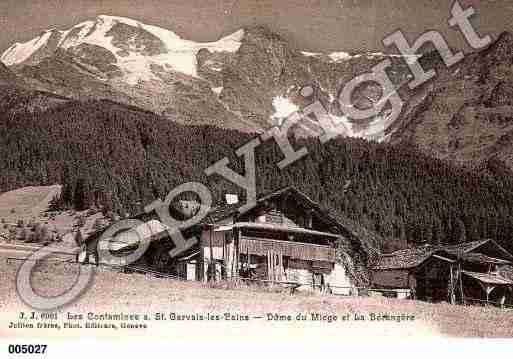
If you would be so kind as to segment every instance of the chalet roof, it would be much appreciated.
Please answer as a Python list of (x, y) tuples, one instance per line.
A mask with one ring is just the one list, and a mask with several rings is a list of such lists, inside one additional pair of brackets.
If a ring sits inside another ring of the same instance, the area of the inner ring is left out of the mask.
[(210, 210), (207, 216), (207, 217), (201, 222), (205, 224), (209, 224), (212, 222), (216, 222), (227, 218), (237, 213), (239, 209), (241, 206), (241, 204), (234, 204), (230, 205), (226, 205), (218, 206)]
[(513, 263), (510, 261), (494, 258), (485, 255), (480, 253), (465, 253), (461, 255), (461, 258), (465, 260), (465, 261), (477, 263), (488, 263), (500, 265), (505, 265)]
[(113, 251), (117, 251), (125, 248), (137, 245), (142, 241), (148, 240), (153, 241), (160, 239), (168, 235), (169, 227), (159, 221), (155, 220), (151, 220), (151, 221), (143, 223), (132, 229), (132, 230), (121, 233), (117, 236), (115, 240), (113, 239), (109, 241), (109, 249)]
[(273, 198), (279, 197), (285, 195), (283, 194), (291, 195), (312, 207), (320, 209), (320, 205), (304, 193), (292, 186), (289, 186), (263, 196), (257, 202), (264, 202)]
[(470, 252), (475, 249), (485, 244), (491, 240), (489, 239), (483, 239), (485, 240), (481, 240), (452, 245), (443, 245), (443, 248), (448, 252), (455, 255), (462, 255), (462, 254)]
[[(305, 194), (292, 186), (289, 186), (263, 196), (257, 199), (257, 205), (265, 202), (273, 198), (279, 197), (285, 194), (292, 195), (296, 199), (308, 206), (316, 209), (323, 215), (323, 219), (337, 227), (343, 230), (343, 235), (348, 236), (362, 240), (367, 244), (369, 244), (367, 249), (372, 249), (383, 240), (378, 234), (354, 223), (342, 215), (333, 211), (323, 209), (320, 205)], [(224, 205), (212, 209), (208, 216), (201, 223), (206, 224), (224, 219), (237, 213), (242, 204), (236, 204), (232, 205)]]
[(492, 239), (486, 239), (482, 240), (474, 241), (455, 245), (447, 245), (443, 246), (444, 250), (452, 254), (460, 257), (471, 252), (488, 243), (492, 243), (499, 251), (503, 253), (504, 256), (508, 258), (508, 260), (513, 261), (513, 255), (505, 249)]
[(455, 256), (467, 260), (476, 262), (487, 263), (507, 264), (511, 262), (503, 260), (489, 257), (480, 253), (471, 253), (475, 250), (487, 243), (491, 242), (500, 250), (504, 252), (506, 257), (513, 258), (513, 256), (494, 241), (490, 239), (482, 240), (453, 245), (444, 245), (432, 246), (430, 245), (401, 250), (388, 254), (384, 254), (380, 256), (377, 262), (372, 268), (376, 270), (407, 269), (414, 268), (418, 266), (431, 256), (437, 253)]
[(388, 254), (384, 254), (379, 257), (378, 262), (374, 265), (373, 269), (379, 270), (398, 269), (408, 269), (417, 267), (430, 257), (433, 254), (437, 252), (437, 249), (432, 246), (422, 246), (413, 248), (396, 251), (392, 253)]
[[(257, 206), (262, 204), (274, 198), (280, 197), (284, 195), (290, 195), (300, 202), (307, 206), (315, 209), (323, 214), (323, 219), (335, 225), (341, 224), (325, 210), (322, 209), (320, 205), (305, 194), (294, 187), (289, 186), (259, 197), (256, 202)], [(243, 203), (237, 203), (239, 204), (224, 205), (213, 208), (202, 222), (202, 224), (207, 224), (227, 218), (237, 213), (240, 207), (242, 207)]]
[(513, 281), (510, 280), (498, 274), (479, 273), (475, 272), (466, 271), (462, 271), (462, 273), (475, 279), (481, 282), (486, 284), (503, 285), (513, 285)]

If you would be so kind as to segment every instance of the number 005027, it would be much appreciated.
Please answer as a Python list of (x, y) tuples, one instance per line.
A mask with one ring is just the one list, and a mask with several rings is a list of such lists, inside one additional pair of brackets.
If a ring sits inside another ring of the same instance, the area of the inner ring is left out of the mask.
[(47, 345), (38, 345), (26, 344), (16, 345), (12, 344), (8, 346), (8, 350), (9, 354), (42, 354), (46, 353)]

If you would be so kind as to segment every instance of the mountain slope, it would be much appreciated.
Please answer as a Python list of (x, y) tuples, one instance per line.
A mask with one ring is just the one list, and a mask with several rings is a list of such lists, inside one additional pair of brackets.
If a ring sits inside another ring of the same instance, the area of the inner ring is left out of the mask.
[[(351, 55), (347, 53), (318, 54), (295, 50), (283, 38), (263, 27), (254, 27), (240, 30), (217, 41), (209, 43), (200, 43), (183, 39), (171, 31), (142, 23), (131, 19), (109, 16), (100, 16), (95, 19), (81, 23), (68, 30), (51, 30), (24, 44), (14, 44), (0, 58), (35, 88), (82, 100), (103, 98), (138, 106), (184, 124), (206, 124), (249, 131), (266, 128), (308, 103), (298, 93), (304, 85), (313, 85), (315, 89), (314, 99), (319, 99), (337, 120), (345, 122), (355, 137), (383, 139), (383, 130), (375, 131), (375, 125), (386, 124), (387, 109), (381, 116), (366, 123), (352, 124), (342, 115), (336, 99), (340, 87), (359, 73), (367, 71), (374, 65), (385, 58), (390, 58), (394, 63), (394, 81), (400, 83), (406, 79), (406, 65), (402, 59), (377, 53)], [(367, 85), (357, 95), (358, 101), (368, 106), (380, 95), (375, 86)]]
[(436, 66), (439, 76), (418, 91), (422, 94), (422, 100), (410, 107), (410, 111), (401, 121), (401, 126), (392, 136), (392, 143), (407, 143), (416, 145), (425, 152), (443, 158), (462, 163), (474, 164), (485, 163), (491, 160), (499, 160), (512, 170), (513, 168), (513, 35), (504, 32), (491, 46), (481, 52), (468, 55), (463, 62), (448, 70), (441, 65)]
[(0, 86), (18, 86), (20, 82), (20, 79), (8, 68), (1, 62), (0, 63)]
[(33, 90), (18, 86), (17, 83), (6, 85), (0, 83), (0, 108), (2, 112), (2, 115), (7, 117), (21, 114), (36, 113), (43, 112), (53, 107), (61, 105), (70, 101), (68, 98), (56, 95), (51, 93)]

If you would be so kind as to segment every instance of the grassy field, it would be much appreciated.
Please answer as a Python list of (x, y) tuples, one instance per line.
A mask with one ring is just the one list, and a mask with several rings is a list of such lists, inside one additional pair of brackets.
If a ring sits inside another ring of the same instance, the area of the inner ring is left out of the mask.
[[(62, 211), (49, 216), (46, 212), (48, 211), (51, 200), (61, 192), (61, 185), (55, 185), (53, 186), (26, 187), (0, 194), (0, 220), (12, 226), (17, 224), (21, 220), (26, 224), (33, 222), (43, 224), (47, 227), (50, 232), (60, 235), (64, 242), (70, 244), (74, 244), (74, 233), (76, 229), (77, 220), (80, 216), (84, 218), (84, 223), (81, 230), (85, 237), (93, 230), (94, 224), (97, 220), (104, 219), (103, 213), (99, 212), (92, 214), (87, 211)], [(0, 236), (7, 236), (9, 231), (4, 225), (0, 225)]]
[[(152, 316), (157, 312), (186, 314), (231, 313), (260, 317), (249, 321), (214, 322), (196, 321), (150, 321), (147, 328), (143, 330), (144, 334), (162, 338), (194, 336), (204, 332), (209, 338), (246, 335), (266, 336), (271, 340), (279, 340), (293, 335), (300, 339), (317, 337), (321, 340), (331, 336), (361, 339), (370, 337), (383, 338), (481, 337), (513, 337), (513, 313), (493, 308), (452, 306), (447, 304), (432, 304), (414, 301), (382, 298), (325, 296), (301, 293), (293, 295), (287, 293), (250, 287), (242, 288), (231, 288), (227, 285), (220, 285), (216, 288), (204, 283), (188, 282), (151, 278), (140, 275), (109, 272), (98, 272), (88, 290), (72, 305), (61, 310), (63, 318), (69, 312), (78, 313), (103, 312), (146, 313)], [(0, 258), (0, 281), (3, 287), (0, 293), (1, 327), (0, 336), (56, 336), (50, 331), (37, 331), (33, 329), (7, 329), (11, 321), (15, 321), (20, 311), (32, 311), (17, 297), (15, 285), (16, 264), (6, 264), (5, 255)], [(34, 274), (33, 285), (38, 292), (48, 296), (55, 295), (69, 287), (77, 274), (77, 265), (52, 263), (39, 266)], [(140, 331), (88, 330), (84, 333), (80, 330), (59, 331), (59, 337), (92, 336), (116, 338), (134, 335), (142, 335)], [(369, 321), (370, 313), (384, 313), (414, 315), (416, 320), (403, 322), (385, 321)], [(268, 314), (289, 315), (294, 319), (299, 314), (307, 315), (308, 321), (269, 320)], [(331, 322), (311, 320), (310, 313), (320, 313), (327, 317), (337, 315), (339, 320)], [(366, 321), (354, 321), (355, 314), (366, 315)], [(345, 316), (351, 319), (346, 321), (340, 320)]]
[(62, 186), (56, 185), (54, 186), (26, 187), (13, 191), (0, 194), (0, 218), (4, 219), (8, 222), (14, 222), (20, 219), (27, 221), (33, 218), (39, 218), (42, 212), (48, 209), (48, 204), (55, 196), (59, 194)]

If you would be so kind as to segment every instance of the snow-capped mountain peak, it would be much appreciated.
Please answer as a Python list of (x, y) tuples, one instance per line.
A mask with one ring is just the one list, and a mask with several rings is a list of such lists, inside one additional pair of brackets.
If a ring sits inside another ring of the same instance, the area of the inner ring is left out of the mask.
[(27, 64), (34, 64), (55, 53), (58, 49), (87, 51), (90, 55), (94, 48), (101, 48), (108, 51), (111, 58), (111, 63), (116, 65), (124, 75), (126, 82), (134, 84), (141, 80), (150, 80), (154, 78), (151, 67), (155, 65), (196, 77), (197, 73), (196, 55), (200, 49), (205, 48), (212, 52), (236, 52), (239, 48), (245, 31), (240, 30), (215, 42), (203, 43), (183, 39), (172, 31), (124, 17), (101, 15), (95, 19), (82, 22), (65, 31), (49, 30), (38, 37), (22, 44), (13, 44), (0, 58), (8, 66)]
[[(284, 38), (263, 26), (248, 27), (212, 42), (197, 42), (186, 39), (167, 29), (124, 17), (101, 15), (66, 29), (48, 30), (26, 43), (13, 45), (0, 58), (15, 74), (29, 85), (41, 90), (79, 99), (107, 99), (136, 106), (186, 124), (220, 124), (225, 127), (253, 131), (281, 121), (295, 111), (300, 111), (314, 101), (321, 101), (332, 118), (347, 127), (349, 136), (382, 139), (390, 125), (386, 111), (367, 122), (354, 123), (345, 117), (337, 101), (338, 86), (351, 80), (358, 73), (367, 71), (384, 58), (390, 58), (394, 68), (390, 73), (395, 83), (402, 83), (407, 65), (402, 57), (375, 52), (357, 53), (341, 52), (323, 53), (300, 51), (290, 46)], [(359, 107), (366, 108), (380, 99), (381, 92), (373, 85), (367, 84), (359, 89), (355, 97)], [(307, 83), (315, 88), (314, 95), (307, 98), (300, 95), (299, 89)]]

